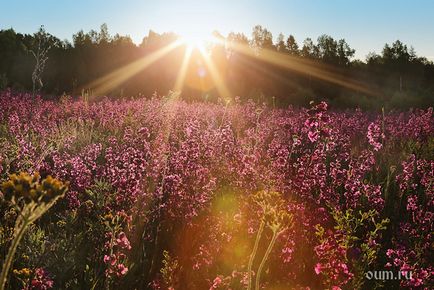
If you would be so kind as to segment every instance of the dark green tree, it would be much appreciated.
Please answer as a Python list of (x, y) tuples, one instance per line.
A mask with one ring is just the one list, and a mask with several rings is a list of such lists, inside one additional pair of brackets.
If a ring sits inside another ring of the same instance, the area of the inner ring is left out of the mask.
[(285, 43), (285, 38), (283, 34), (281, 33), (280, 33), (277, 39), (277, 41), (276, 48), (278, 52), (284, 53), (288, 53), (288, 51), (287, 47)]
[(306, 58), (318, 58), (319, 56), (319, 51), (318, 47), (314, 44), (311, 38), (306, 38), (303, 43), (303, 46), (301, 50), (301, 56), (305, 57)]
[(258, 53), (263, 49), (268, 49), (275, 50), (275, 47), (273, 43), (273, 38), (272, 33), (265, 28), (264, 28), (260, 25), (258, 25), (253, 28), (251, 43), (251, 45)]
[(287, 38), (286, 43), (286, 47), (289, 54), (295, 56), (299, 56), (300, 54), (299, 47), (293, 35), (291, 35)]

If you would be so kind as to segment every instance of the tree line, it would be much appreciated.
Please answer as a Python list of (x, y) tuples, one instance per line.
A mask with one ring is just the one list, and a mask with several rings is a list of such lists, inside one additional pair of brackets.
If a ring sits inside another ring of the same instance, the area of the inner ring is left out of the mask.
[[(232, 95), (276, 105), (305, 104), (312, 100), (325, 99), (339, 107), (349, 107), (358, 106), (366, 108), (385, 106), (397, 108), (410, 107), (424, 107), (432, 105), (434, 98), (434, 63), (415, 54), (415, 50), (398, 40), (391, 44), (386, 44), (380, 54), (370, 53), (363, 62), (354, 58), (355, 50), (343, 39), (338, 40), (328, 35), (322, 35), (315, 41), (309, 37), (298, 43), (293, 35), (285, 36), (281, 34), (275, 39), (270, 31), (258, 24), (253, 29), (251, 36), (232, 32), (225, 37), (217, 32), (213, 35), (220, 40), (207, 46), (207, 52), (218, 73)], [(103, 24), (98, 31), (92, 30), (88, 32), (80, 31), (73, 35), (72, 42), (61, 40), (45, 31), (42, 26), (34, 35), (18, 33), (11, 29), (0, 30), (0, 89), (10, 88), (14, 90), (37, 91), (45, 95), (58, 96), (64, 94), (80, 95), (84, 93), (92, 94), (94, 82), (119, 69), (146, 57), (168, 45), (179, 38), (176, 34), (149, 32), (137, 46), (130, 37), (118, 34), (110, 35), (107, 25)], [(140, 70), (129, 78), (110, 87), (104, 94), (111, 96), (164, 95), (173, 90), (187, 47), (181, 46), (172, 50), (144, 70)], [(214, 101), (221, 97), (210, 72), (205, 69), (205, 61), (199, 52), (195, 50), (188, 66), (182, 95), (185, 99)]]

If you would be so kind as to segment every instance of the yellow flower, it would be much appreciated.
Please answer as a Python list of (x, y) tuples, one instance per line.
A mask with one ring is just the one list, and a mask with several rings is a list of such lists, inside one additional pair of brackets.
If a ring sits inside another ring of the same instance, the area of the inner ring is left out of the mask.
[(32, 272), (29, 268), (24, 268), (20, 270), (15, 269), (13, 270), (13, 274), (21, 278), (29, 278), (31, 276)]
[(113, 217), (111, 213), (109, 213), (104, 216), (104, 220), (106, 220), (111, 221)]
[(67, 183), (65, 184), (60, 181), (49, 176), (40, 182), (40, 176), (38, 172), (32, 175), (22, 172), (18, 175), (14, 174), (10, 175), (10, 180), (3, 183), (0, 189), (4, 192), (4, 196), (6, 200), (14, 202), (22, 197), (27, 202), (35, 201), (35, 202), (39, 201), (48, 202), (56, 197), (64, 194), (67, 189)]

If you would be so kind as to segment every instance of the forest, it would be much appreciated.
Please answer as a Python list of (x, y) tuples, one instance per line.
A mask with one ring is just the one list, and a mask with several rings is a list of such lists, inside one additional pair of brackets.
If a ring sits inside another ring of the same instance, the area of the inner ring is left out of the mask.
[[(230, 33), (225, 37), (217, 32), (213, 34), (215, 41), (208, 43), (206, 49), (212, 61), (218, 64), (218, 70), (233, 97), (238, 96), (245, 100), (252, 99), (260, 103), (264, 102), (277, 106), (306, 105), (312, 100), (326, 100), (336, 107), (389, 108), (427, 107), (433, 103), (434, 87), (434, 63), (422, 56), (418, 56), (412, 47), (397, 40), (390, 44), (385, 44), (381, 54), (371, 53), (364, 60), (354, 59), (355, 50), (343, 39), (337, 39), (325, 34), (315, 40), (308, 38), (301, 42), (292, 37), (281, 34), (275, 39), (270, 31), (257, 24), (249, 37), (241, 33)], [(92, 30), (88, 32), (80, 31), (73, 35), (72, 42), (61, 40), (45, 31), (43, 27), (33, 34), (22, 34), (11, 29), (0, 30), (0, 89), (9, 87), (16, 91), (37, 90), (46, 95), (56, 96), (64, 94), (77, 95), (95, 93), (95, 80), (103, 77), (115, 70), (147, 56), (179, 38), (176, 34), (149, 32), (137, 46), (129, 36), (109, 33), (108, 26), (104, 23), (98, 31)], [(148, 69), (139, 71), (133, 76), (100, 93), (110, 96), (165, 95), (173, 88), (186, 47), (177, 47), (156, 61)], [(212, 83), (203, 76), (198, 86), (197, 72), (203, 65), (199, 56), (195, 56), (197, 61), (190, 63), (187, 74), (187, 85), (182, 92), (182, 97), (187, 100), (217, 101), (221, 95)], [(32, 74), (35, 70), (35, 53), (46, 50), (44, 68), (36, 85), (32, 81)], [(272, 53), (287, 58), (286, 63), (270, 62), (266, 55)], [(232, 48), (236, 45), (244, 46), (243, 52)]]

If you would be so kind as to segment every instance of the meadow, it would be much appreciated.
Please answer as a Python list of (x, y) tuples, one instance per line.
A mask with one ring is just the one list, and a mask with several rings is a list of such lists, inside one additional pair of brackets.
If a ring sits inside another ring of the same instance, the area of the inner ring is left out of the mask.
[[(63, 96), (55, 100), (7, 90), (0, 93), (0, 182), (3, 186), (0, 196), (0, 256), (5, 257), (16, 234), (14, 228), (28, 198), (20, 182), (64, 184), (67, 188), (47, 211), (28, 226), (16, 250), (6, 282), (8, 289), (338, 289), (432, 289), (434, 282), (433, 220), (434, 216), (434, 121), (432, 108), (421, 110), (365, 112), (357, 109), (338, 110), (323, 102), (313, 103), (308, 108), (276, 108), (250, 101), (223, 103), (185, 102), (172, 95), (165, 97), (88, 100)], [(389, 271), (402, 274), (402, 279), (376, 279), (366, 275), (375, 271)]]

